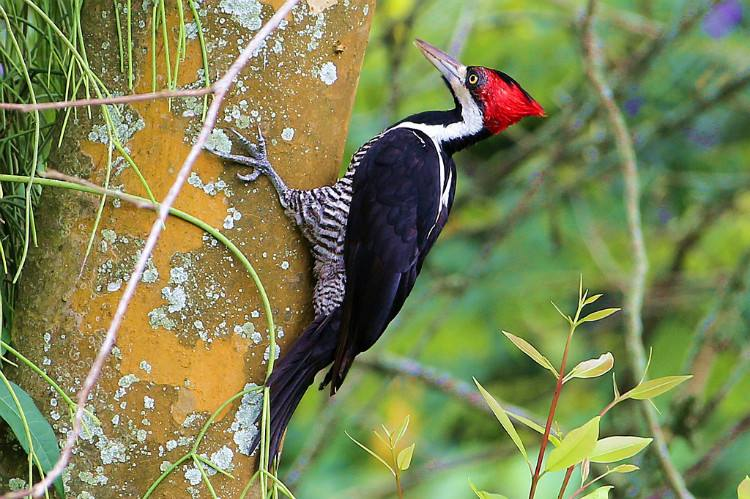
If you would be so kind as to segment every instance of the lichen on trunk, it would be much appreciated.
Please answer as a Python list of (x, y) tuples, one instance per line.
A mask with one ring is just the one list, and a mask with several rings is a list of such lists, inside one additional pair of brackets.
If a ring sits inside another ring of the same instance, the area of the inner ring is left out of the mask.
[[(245, 271), (216, 239), (188, 223), (170, 218), (120, 330), (117, 345), (89, 405), (102, 424), (85, 433), (64, 479), (70, 497), (140, 497), (161, 473), (189, 450), (200, 428), (220, 405), (239, 391), (264, 381), (270, 339), (257, 290)], [(215, 148), (232, 147), (225, 130), (232, 126), (254, 139), (258, 125), (267, 137), (271, 161), (292, 187), (308, 188), (333, 182), (341, 162), (350, 111), (368, 33), (374, 0), (307, 1), (295, 8), (238, 78), (210, 141)], [(153, 213), (108, 198), (95, 237), (93, 248), (81, 269), (100, 198), (45, 188), (36, 216), (39, 246), (32, 250), (20, 286), (12, 335), (14, 344), (42, 367), (70, 393), (77, 391), (99, 346), (153, 220)], [(236, 178), (237, 168), (204, 153), (175, 205), (221, 230), (249, 257), (264, 282), (278, 329), (281, 352), (310, 319), (311, 274), (309, 253), (299, 233), (282, 213), (270, 184), (264, 179), (247, 185)], [(201, 125), (202, 98), (151, 101), (110, 109), (118, 135), (157, 200), (163, 198)], [(81, 109), (48, 166), (102, 184), (108, 176), (110, 187), (147, 197), (148, 193), (137, 171), (115, 150), (109, 177), (106, 169), (110, 141), (99, 110), (94, 109), (91, 121)], [(237, 497), (251, 474), (253, 459), (246, 456), (261, 398), (253, 393), (237, 399), (219, 414), (197, 452), (234, 476), (234, 480), (204, 465), (219, 496)], [(218, 78), (282, 1), (204, 0), (197, 6), (212, 80)], [(175, 4), (165, 3), (167, 45), (159, 35), (151, 47), (153, 2), (134, 2), (132, 15), (135, 92), (151, 91), (154, 60), (157, 88), (166, 87), (178, 56), (180, 15)], [(128, 92), (128, 77), (121, 72), (112, 2), (87, 2), (83, 25), (90, 63), (112, 91)], [(203, 62), (197, 24), (186, 8), (182, 13), (187, 41), (174, 85), (185, 88), (203, 86)], [(48, 416), (62, 438), (71, 426), (66, 410), (45, 384), (21, 368), (14, 374)], [(162, 482), (153, 497), (207, 496), (200, 471), (189, 459)]]

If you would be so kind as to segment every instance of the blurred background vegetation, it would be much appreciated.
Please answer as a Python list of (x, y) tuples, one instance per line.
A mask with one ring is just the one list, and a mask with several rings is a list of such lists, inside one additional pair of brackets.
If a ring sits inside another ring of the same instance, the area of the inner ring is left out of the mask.
[[(530, 480), (525, 466), (470, 381), (474, 376), (497, 397), (544, 419), (554, 387), (548, 374), (520, 353), (499, 333), (503, 329), (528, 339), (558, 365), (567, 328), (550, 303), (551, 299), (569, 313), (574, 307), (580, 275), (592, 293), (605, 293), (598, 306), (622, 306), (634, 266), (623, 198), (623, 178), (609, 123), (584, 71), (580, 26), (584, 0), (379, 0), (350, 130), (348, 154), (385, 127), (411, 113), (449, 107), (452, 103), (436, 72), (411, 45), (416, 36), (457, 54), (464, 62), (498, 68), (515, 77), (547, 110), (549, 118), (528, 120), (458, 156), (459, 182), (452, 218), (431, 255), (408, 303), (382, 340), (356, 363), (350, 377), (334, 400), (315, 390), (308, 393), (289, 430), (280, 477), (302, 498), (393, 497), (393, 477), (345, 436), (344, 429), (362, 442), (382, 451), (370, 430), (383, 423), (394, 429), (410, 415), (408, 442), (417, 442), (413, 461), (403, 480), (407, 497), (441, 499), (472, 497), (467, 478), (480, 488), (501, 492), (513, 499), (526, 496)], [(750, 194), (750, 139), (750, 7), (746, 0), (609, 0), (601, 2), (596, 30), (602, 42), (606, 74), (633, 136), (641, 174), (643, 225), (650, 264), (643, 313), (645, 346), (653, 349), (652, 376), (693, 373), (694, 379), (656, 401), (674, 462), (698, 498), (730, 498), (750, 467), (749, 337), (750, 309)], [(1, 113), (0, 157), (4, 173), (32, 174), (43, 163), (55, 138), (51, 132), (58, 115), (45, 112), (39, 117)], [(12, 319), (13, 277), (21, 266), (30, 232), (30, 204), (39, 194), (29, 185), (5, 191), (0, 203), (1, 229), (9, 268), (2, 283), (3, 327)], [(629, 369), (623, 313), (581, 329), (573, 344), (572, 363), (612, 351), (619, 386), (629, 389), (641, 376)], [(611, 384), (604, 379), (572, 381), (563, 394), (557, 419), (563, 428), (574, 428), (594, 416), (611, 398)], [(616, 497), (669, 498), (652, 448), (635, 458), (642, 471), (616, 480)], [(648, 436), (639, 403), (630, 401), (603, 421), (602, 435), (627, 434)], [(43, 10), (75, 34), (81, 1), (48, 3)], [(10, 73), (11, 41), (3, 31), (0, 80)], [(40, 39), (29, 51), (41, 59), (64, 58)], [(546, 477), (537, 497), (556, 497), (559, 478)], [(69, 93), (61, 78), (39, 100), (56, 100)], [(538, 436), (521, 432), (533, 456)], [(32, 137), (18, 150), (18, 136)], [(0, 101), (13, 100), (14, 95), (0, 93)]]
[[(529, 474), (494, 418), (487, 413), (470, 383), (473, 375), (497, 397), (544, 417), (554, 388), (549, 375), (522, 355), (500, 333), (501, 328), (526, 337), (558, 364), (567, 330), (549, 300), (569, 311), (574, 308), (580, 274), (590, 291), (605, 294), (600, 306), (622, 306), (633, 263), (623, 200), (623, 179), (608, 120), (583, 70), (580, 27), (585, 2), (570, 0), (517, 1), (503, 0), (380, 0), (350, 128), (349, 153), (393, 121), (415, 112), (450, 107), (450, 97), (436, 73), (411, 44), (415, 36), (452, 51), (465, 63), (489, 66), (509, 73), (547, 109), (547, 120), (530, 119), (458, 156), (458, 191), (452, 217), (405, 308), (384, 337), (358, 364), (340, 393), (330, 402), (325, 393), (309, 392), (288, 433), (281, 476), (302, 497), (393, 497), (392, 477), (344, 435), (343, 429), (378, 450), (372, 430), (381, 423), (397, 428), (406, 415), (411, 415), (409, 439), (417, 442), (411, 470), (405, 473), (406, 497), (454, 498), (471, 496), (466, 477), (484, 489), (501, 492), (512, 498), (527, 496)], [(644, 233), (650, 263), (643, 316), (645, 346), (653, 349), (652, 376), (693, 373), (694, 379), (656, 401), (674, 461), (698, 498), (735, 498), (737, 484), (750, 470), (749, 338), (750, 186), (750, 90), (750, 7), (743, 1), (611, 0), (601, 3), (596, 30), (602, 42), (607, 76), (633, 135), (640, 168)], [(573, 344), (573, 362), (613, 352), (619, 386), (631, 387), (641, 376), (630, 372), (625, 342), (625, 314), (620, 314), (580, 331)], [(611, 399), (611, 384), (602, 379), (577, 381), (565, 387), (557, 420), (564, 429), (583, 424)], [(635, 459), (642, 469), (619, 485), (616, 497), (669, 497), (653, 452), (647, 450)], [(638, 403), (628, 401), (603, 422), (602, 435), (623, 434), (649, 435)], [(558, 481), (551, 476), (542, 481), (539, 497), (557, 496)], [(538, 441), (538, 436), (525, 433), (527, 445)]]

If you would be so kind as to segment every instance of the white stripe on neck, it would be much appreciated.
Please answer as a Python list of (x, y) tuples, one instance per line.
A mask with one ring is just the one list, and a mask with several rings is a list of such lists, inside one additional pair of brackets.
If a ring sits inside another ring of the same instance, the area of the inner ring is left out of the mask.
[(443, 158), (443, 144), (454, 140), (472, 136), (480, 132), (484, 127), (482, 112), (465, 86), (459, 83), (451, 86), (454, 94), (461, 106), (461, 120), (447, 125), (436, 124), (432, 125), (405, 121), (383, 132), (384, 134), (391, 130), (403, 128), (421, 131), (430, 138), (436, 150), (439, 162), (439, 177), (438, 196), (439, 202), (435, 222), (428, 233), (428, 239), (436, 225), (442, 212), (448, 206), (452, 181), (452, 171), (448, 170), (446, 180), (446, 168)]

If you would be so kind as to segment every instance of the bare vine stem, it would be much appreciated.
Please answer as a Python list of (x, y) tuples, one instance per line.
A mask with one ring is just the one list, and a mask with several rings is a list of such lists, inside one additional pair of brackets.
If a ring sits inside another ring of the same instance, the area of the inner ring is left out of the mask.
[[(607, 82), (603, 73), (603, 59), (600, 42), (596, 37), (593, 28), (598, 1), (589, 0), (582, 24), (582, 41), (585, 71), (597, 93), (612, 128), (617, 151), (620, 157), (625, 187), (624, 198), (632, 249), (635, 261), (631, 280), (627, 289), (625, 313), (627, 318), (626, 346), (629, 354), (631, 369), (636, 373), (643, 372), (646, 365), (646, 355), (642, 336), (643, 330), (642, 313), (645, 291), (645, 282), (648, 269), (648, 260), (641, 223), (639, 174), (635, 150), (630, 133), (623, 115), (615, 101), (613, 91)], [(642, 404), (643, 411), (654, 440), (654, 448), (667, 482), (679, 499), (693, 499), (693, 495), (688, 490), (682, 477), (672, 461), (655, 409), (650, 404)]]
[(46, 102), (34, 104), (10, 103), (0, 103), (0, 110), (9, 110), (27, 113), (36, 111), (62, 109), (90, 106), (118, 104), (126, 104), (143, 101), (166, 98), (189, 97), (197, 97), (209, 94), (216, 94), (217, 91), (214, 85), (197, 89), (188, 89), (166, 90), (151, 92), (101, 98), (78, 99), (63, 101)]
[(15, 499), (30, 495), (37, 497), (41, 496), (63, 472), (72, 457), (72, 453), (81, 431), (85, 404), (89, 395), (97, 383), (104, 365), (116, 341), (117, 333), (151, 255), (162, 232), (171, 208), (203, 148), (216, 122), (223, 101), (237, 76), (250, 59), (256, 55), (263, 42), (279, 25), (299, 0), (287, 0), (258, 32), (243, 50), (224, 75), (212, 85), (210, 90), (214, 97), (208, 109), (201, 131), (187, 156), (166, 196), (159, 206), (158, 215), (151, 228), (150, 233), (121, 298), (109, 327), (95, 359), (78, 394), (76, 411), (72, 429), (69, 433), (58, 460), (46, 476), (29, 489), (11, 492), (4, 495), (2, 499)]

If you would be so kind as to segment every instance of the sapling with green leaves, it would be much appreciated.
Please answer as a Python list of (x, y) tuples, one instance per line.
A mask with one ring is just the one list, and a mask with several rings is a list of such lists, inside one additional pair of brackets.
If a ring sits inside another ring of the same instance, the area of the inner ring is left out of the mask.
[[(572, 474), (576, 467), (580, 469), (581, 485), (569, 495), (569, 499), (606, 499), (613, 487), (609, 485), (594, 487), (608, 475), (616, 473), (630, 473), (638, 470), (637, 466), (625, 463), (611, 467), (607, 466), (633, 457), (649, 445), (653, 439), (636, 436), (616, 436), (600, 437), (600, 420), (615, 406), (628, 399), (648, 401), (667, 392), (692, 376), (670, 376), (647, 380), (648, 363), (639, 383), (627, 392), (621, 393), (613, 376), (613, 399), (595, 416), (582, 425), (564, 434), (558, 429), (553, 433), (553, 425), (560, 396), (565, 385), (575, 379), (598, 378), (614, 368), (614, 357), (609, 351), (597, 357), (580, 362), (571, 369), (567, 370), (571, 343), (579, 327), (586, 323), (600, 321), (618, 312), (620, 308), (607, 308), (584, 313), (584, 309), (594, 304), (603, 295), (597, 294), (590, 296), (580, 280), (577, 307), (573, 315), (564, 314), (553, 302), (555, 308), (569, 325), (559, 368), (555, 368), (550, 360), (526, 340), (503, 330), (504, 335), (521, 351), (546, 370), (555, 378), (555, 388), (544, 428), (524, 418), (519, 418), (506, 412), (493, 396), (475, 379), (475, 383), (486, 402), (527, 463), (532, 478), (528, 499), (534, 499), (540, 479), (548, 473), (566, 471), (557, 499), (564, 498)], [(538, 454), (533, 465), (521, 438), (510, 417), (542, 435)], [(503, 498), (504, 496), (479, 490), (471, 483), (472, 489), (479, 498)], [(598, 476), (591, 478), (591, 462), (606, 466)], [(553, 450), (545, 454), (550, 442)]]
[(382, 433), (377, 430), (372, 430), (375, 435), (386, 447), (388, 451), (388, 455), (383, 457), (354, 438), (346, 431), (346, 435), (361, 448), (386, 467), (390, 472), (394, 478), (397, 492), (399, 499), (404, 498), (401, 479), (403, 472), (409, 469), (416, 443), (405, 446), (399, 445), (406, 433), (409, 423), (409, 417), (407, 415), (398, 431), (391, 431), (385, 425), (381, 425)]

